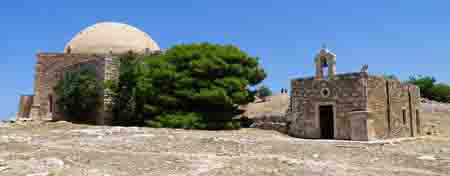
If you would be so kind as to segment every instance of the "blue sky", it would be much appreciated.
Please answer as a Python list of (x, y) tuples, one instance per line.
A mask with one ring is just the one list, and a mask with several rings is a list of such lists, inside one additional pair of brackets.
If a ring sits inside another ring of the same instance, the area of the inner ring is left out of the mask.
[(2, 2), (0, 9), (0, 94), (0, 119), (13, 116), (17, 110), (19, 94), (32, 94), (35, 56), (39, 52), (61, 52), (68, 41), (78, 32), (84, 28), (95, 23), (105, 21), (123, 22), (135, 26), (148, 33), (163, 48), (168, 48), (176, 44), (207, 41), (212, 43), (233, 44), (243, 49), (252, 55), (260, 57), (263, 66), (270, 76), (263, 82), (276, 91), (283, 87), (289, 87), (289, 79), (302, 76), (308, 76), (314, 74), (313, 57), (324, 42), (337, 56), (337, 72), (358, 71), (362, 64), (369, 64), (369, 72), (395, 74), (403, 80), (414, 74), (432, 75), (442, 82), (450, 83), (450, 17), (450, 1), (432, 1), (390, 0), (362, 1), (358, 0), (334, 1), (317, 0), (313, 1), (290, 1), (238, 0), (216, 1), (207, 0), (121, 1), (86, 0), (68, 1), (53, 1), (47, 0), (31, 1), (15, 0)]

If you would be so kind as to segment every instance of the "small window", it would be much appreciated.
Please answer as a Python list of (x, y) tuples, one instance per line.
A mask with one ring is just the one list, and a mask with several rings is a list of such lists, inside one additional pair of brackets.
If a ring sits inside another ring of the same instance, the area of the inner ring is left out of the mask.
[(404, 109), (402, 110), (403, 118), (403, 124), (406, 125), (406, 109)]
[(48, 96), (48, 98), (49, 108), (48, 106), (49, 110), (48, 108), (49, 113), (53, 113), (54, 107), (53, 108), (54, 104), (53, 97), (50, 93)]
[(330, 94), (330, 90), (327, 88), (323, 88), (321, 91), (321, 95), (324, 97), (328, 97)]
[(421, 132), (420, 116), (420, 113), (418, 109), (416, 109), (416, 125), (417, 133), (420, 134)]

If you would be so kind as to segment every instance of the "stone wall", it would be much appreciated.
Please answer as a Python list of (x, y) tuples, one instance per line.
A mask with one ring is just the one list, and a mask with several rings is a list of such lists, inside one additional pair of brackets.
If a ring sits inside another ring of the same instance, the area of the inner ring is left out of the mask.
[[(321, 134), (318, 113), (318, 107), (321, 105), (334, 105), (335, 123), (335, 139), (350, 139), (351, 133), (350, 126), (350, 122), (348, 118), (348, 113), (355, 111), (367, 110), (367, 92), (366, 88), (368, 75), (365, 73), (349, 73), (347, 74), (340, 74), (329, 80), (323, 79), (306, 78), (291, 80), (291, 103), (287, 114), (289, 119), (292, 119), (289, 129), (289, 134), (293, 136), (305, 138), (320, 138)], [(325, 95), (326, 91), (329, 95)]]
[(403, 83), (397, 80), (387, 80), (381, 77), (370, 76), (368, 82), (369, 102), (369, 110), (371, 113), (371, 117), (374, 121), (374, 125), (376, 136), (380, 139), (402, 137), (417, 136), (421, 129), (420, 124), (417, 128), (417, 114), (419, 114), (420, 104), (420, 96), (419, 89), (414, 85)]
[(289, 123), (290, 122), (286, 121), (285, 114), (281, 113), (266, 113), (259, 117), (253, 119), (254, 123), (253, 122), (252, 127), (259, 128), (259, 129), (272, 130), (278, 131), (282, 133), (287, 133), (288, 131), (288, 127)]
[[(99, 80), (104, 80), (104, 57), (93, 55), (66, 54), (54, 53), (41, 53), (37, 55), (37, 60), (35, 77), (34, 102), (33, 106), (35, 113), (32, 117), (35, 120), (54, 120), (63, 119), (62, 115), (58, 111), (55, 105), (57, 98), (53, 90), (53, 88), (62, 77), (64, 72), (78, 69), (84, 66), (90, 66), (94, 67), (97, 71), (97, 75)], [(53, 113), (50, 113), (50, 99), (52, 99), (53, 105)]]
[[(100, 109), (100, 114), (97, 118), (97, 124), (112, 124), (113, 118), (112, 106), (113, 104), (112, 99), (111, 92), (109, 89), (105, 88), (103, 93), (103, 103), (101, 108)], [(108, 57), (104, 59), (104, 81), (113, 80), (118, 80), (120, 72), (119, 67), (120, 69), (120, 60), (117, 58)]]
[(419, 105), (419, 94), (416, 87), (408, 84), (403, 84), (398, 81), (392, 80), (388, 81), (390, 91), (391, 109), (391, 120), (390, 122), (392, 127), (390, 131), (390, 137), (400, 137), (415, 136), (415, 134), (416, 111), (420, 108), (416, 105)]
[(19, 106), (16, 118), (17, 120), (28, 119), (30, 118), (30, 114), (33, 103), (34, 96), (32, 95), (21, 95), (20, 97)]
[[(407, 121), (408, 122), (409, 121), (407, 117), (408, 117), (409, 112), (408, 101), (408, 91), (407, 87), (401, 84), (400, 83), (400, 82), (388, 80), (387, 83), (389, 88), (390, 106), (390, 122), (391, 126), (389, 137), (397, 137), (408, 136), (409, 129)], [(402, 117), (405, 116), (404, 118)]]
[(374, 125), (375, 134), (376, 138), (387, 138), (388, 136), (387, 107), (388, 109), (387, 102), (387, 98), (388, 98), (386, 90), (386, 81), (383, 77), (369, 76), (368, 81), (368, 111), (371, 111), (370, 116), (374, 121), (373, 125)]

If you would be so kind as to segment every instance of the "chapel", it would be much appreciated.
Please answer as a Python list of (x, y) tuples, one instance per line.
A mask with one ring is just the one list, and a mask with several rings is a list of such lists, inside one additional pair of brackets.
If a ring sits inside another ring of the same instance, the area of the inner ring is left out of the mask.
[(302, 138), (321, 139), (356, 140), (363, 141), (402, 137), (410, 137), (422, 134), (422, 127), (420, 113), (420, 92), (417, 86), (394, 79), (372, 75), (367, 72), (368, 66), (364, 65), (360, 72), (340, 73), (336, 74), (336, 55), (326, 48), (322, 48), (314, 59), (316, 72), (315, 76), (309, 77), (298, 78), (291, 80), (290, 103), (287, 114), (287, 118), (291, 119), (288, 131), (289, 135)]

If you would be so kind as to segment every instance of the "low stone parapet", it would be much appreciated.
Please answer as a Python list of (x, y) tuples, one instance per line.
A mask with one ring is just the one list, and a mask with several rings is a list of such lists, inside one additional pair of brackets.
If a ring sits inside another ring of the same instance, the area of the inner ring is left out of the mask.
[(255, 129), (256, 128), (267, 130), (274, 130), (283, 133), (287, 134), (288, 130), (288, 125), (286, 123), (282, 123), (266, 122), (255, 122), (254, 125)]
[(253, 123), (251, 126), (251, 127), (268, 130), (273, 130), (278, 131), (282, 133), (287, 133), (288, 131), (288, 124), (289, 124), (286, 118), (285, 114), (279, 113), (270, 113), (268, 114), (264, 114), (253, 119)]

